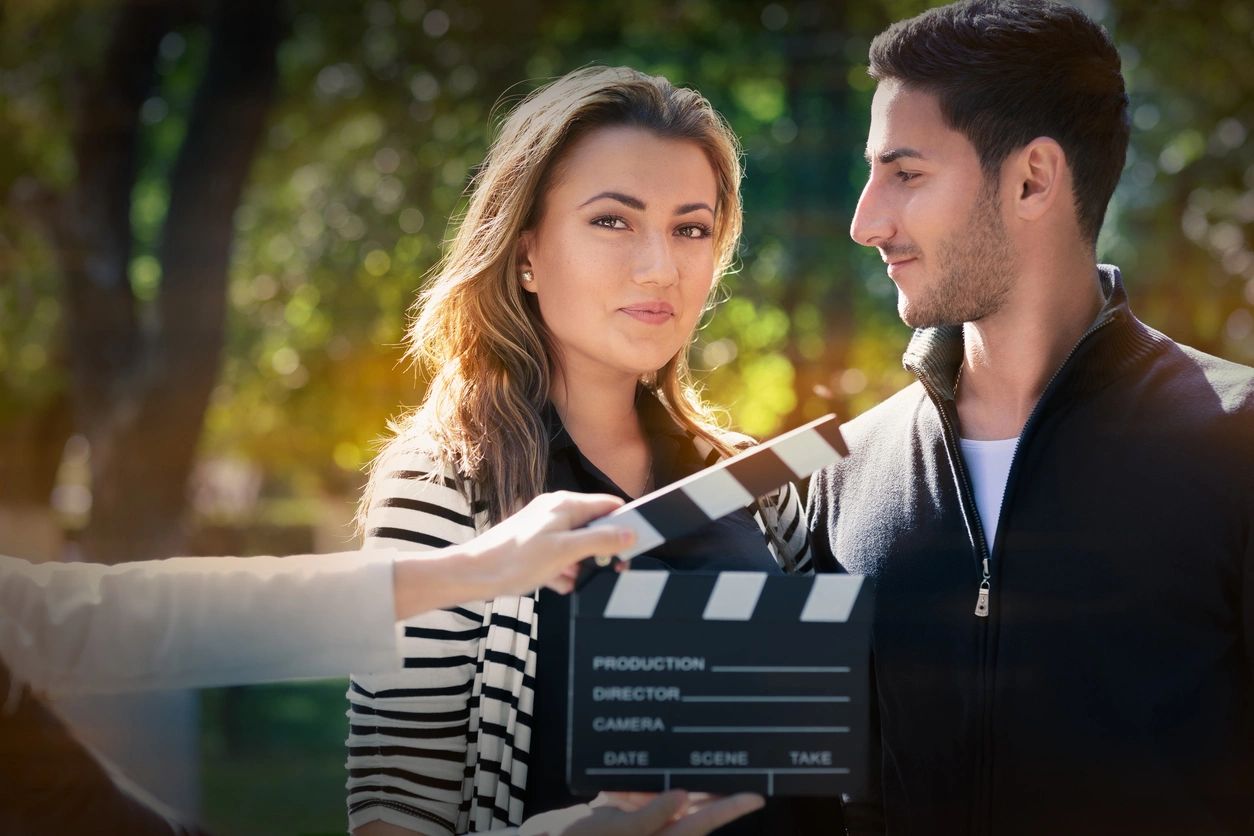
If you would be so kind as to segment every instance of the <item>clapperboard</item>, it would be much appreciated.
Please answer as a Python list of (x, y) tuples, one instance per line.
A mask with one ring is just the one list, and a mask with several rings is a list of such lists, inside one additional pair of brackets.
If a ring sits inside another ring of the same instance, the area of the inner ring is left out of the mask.
[[(812, 577), (786, 577), (753, 572), (683, 573), (602, 570), (585, 579), (572, 598), (566, 775), (572, 792), (585, 796), (604, 790), (660, 791), (674, 787), (720, 793), (748, 790), (771, 795), (833, 795), (860, 785), (867, 742), (869, 638), (872, 597), (861, 576), (828, 574)], [(622, 557), (631, 557), (725, 515), (791, 479), (803, 477), (847, 453), (834, 417), (828, 416), (634, 502), (604, 520), (636, 529), (639, 541)]]

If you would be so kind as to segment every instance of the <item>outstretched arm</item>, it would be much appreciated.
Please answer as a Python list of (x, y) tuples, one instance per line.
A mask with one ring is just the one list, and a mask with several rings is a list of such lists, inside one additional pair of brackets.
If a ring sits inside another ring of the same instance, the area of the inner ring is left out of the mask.
[(529, 590), (545, 584), (568, 591), (575, 562), (586, 555), (618, 552), (631, 536), (617, 529), (572, 530), (620, 505), (618, 498), (562, 494), (543, 496), (479, 538), (426, 553), (379, 551), (281, 557), (189, 557), (115, 565), (48, 563), (42, 565), (0, 556), (0, 654), (19, 676), (41, 691), (110, 691), (223, 685), (340, 676), (350, 669), (389, 670), (399, 666), (394, 623), (428, 609)]

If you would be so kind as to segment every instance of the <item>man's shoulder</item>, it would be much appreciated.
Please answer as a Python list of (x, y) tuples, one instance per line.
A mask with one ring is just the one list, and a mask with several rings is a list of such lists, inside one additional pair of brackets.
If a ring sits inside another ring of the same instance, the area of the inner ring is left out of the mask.
[(892, 441), (885, 438), (886, 431), (899, 427), (909, 426), (921, 405), (927, 401), (927, 394), (921, 383), (915, 381), (841, 426), (847, 444), (851, 445), (876, 438)]
[(1254, 368), (1210, 354), (1182, 343), (1164, 340), (1164, 348), (1155, 354), (1133, 383), (1135, 388), (1152, 399), (1141, 403), (1162, 419), (1162, 427), (1197, 434), (1200, 439), (1234, 432), (1239, 436), (1254, 438)]
[(920, 411), (927, 403), (928, 397), (921, 383), (914, 382), (841, 426), (841, 431), (850, 454), (816, 474), (813, 485), (819, 490), (829, 489), (837, 482), (843, 483), (859, 472), (873, 473), (878, 470), (889, 468), (899, 455), (910, 448), (908, 440)]
[(1220, 408), (1226, 413), (1254, 414), (1254, 368), (1206, 353), (1190, 346), (1177, 343), (1183, 373), (1194, 372), (1197, 385), (1214, 394)]
[[(1155, 445), (1152, 449), (1163, 450), (1164, 443), (1173, 444), (1172, 449), (1200, 467), (1253, 486), (1254, 482), (1247, 481), (1254, 455), (1254, 369), (1165, 338), (1159, 341), (1159, 348), (1107, 390), (1094, 393), (1096, 403), (1116, 406), (1105, 417), (1118, 424), (1115, 430), (1124, 445), (1138, 446)], [(1186, 444), (1173, 443), (1186, 438)]]

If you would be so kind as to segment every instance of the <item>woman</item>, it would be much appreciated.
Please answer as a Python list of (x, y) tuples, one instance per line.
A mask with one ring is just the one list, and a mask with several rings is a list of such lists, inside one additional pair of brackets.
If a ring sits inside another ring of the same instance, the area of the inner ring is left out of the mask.
[[(726, 124), (701, 95), (628, 69), (587, 68), (572, 73), (533, 93), (508, 116), (472, 187), (469, 208), (430, 287), (422, 293), (410, 334), (412, 355), (436, 371), (422, 406), (404, 421), (374, 467), (365, 502), (368, 547), (437, 547), (471, 538), (544, 489), (565, 489), (637, 497), (733, 453), (745, 440), (718, 430), (690, 384), (685, 352), (718, 278), (732, 261), (741, 227), (739, 148)], [(349, 821), (357, 834), (486, 830), (579, 802), (563, 786), (567, 602), (544, 592), (454, 608), (411, 621), (405, 629), (408, 674), (354, 677), (350, 686)], [(789, 485), (777, 494), (634, 560), (635, 567), (687, 570), (807, 571), (809, 557), (797, 494)]]

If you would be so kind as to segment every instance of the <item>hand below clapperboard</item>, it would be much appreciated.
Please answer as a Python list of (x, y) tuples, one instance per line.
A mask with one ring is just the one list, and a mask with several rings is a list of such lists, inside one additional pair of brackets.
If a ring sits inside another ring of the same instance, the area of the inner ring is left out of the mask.
[(723, 797), (673, 790), (661, 794), (645, 793), (603, 792), (590, 804), (583, 816), (559, 830), (547, 831), (552, 836), (664, 836), (704, 836), (732, 821), (761, 808), (765, 801), (758, 794), (744, 793)]

